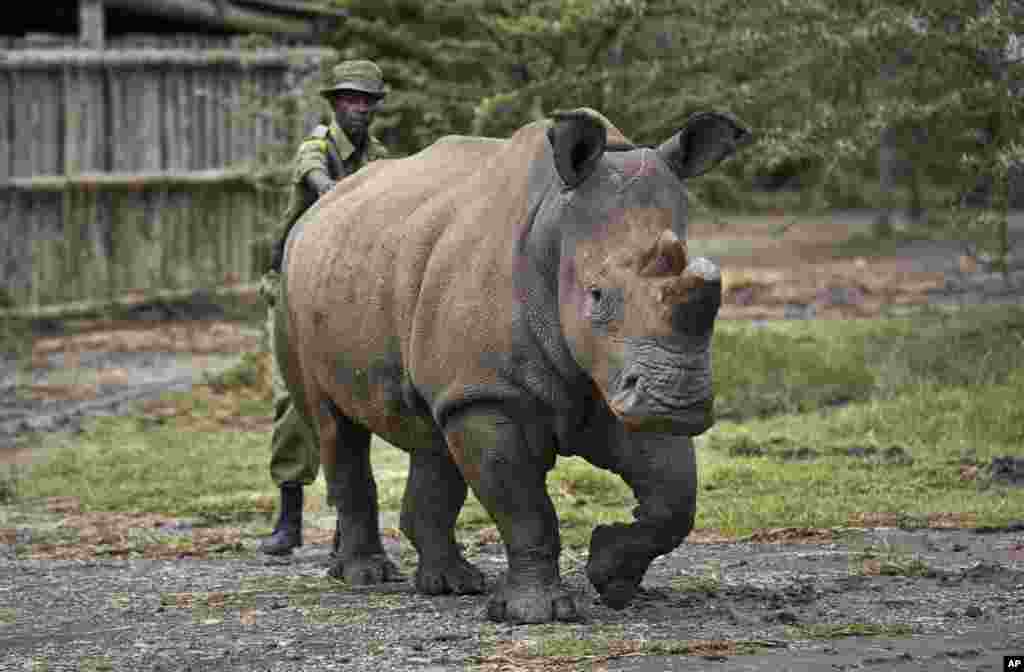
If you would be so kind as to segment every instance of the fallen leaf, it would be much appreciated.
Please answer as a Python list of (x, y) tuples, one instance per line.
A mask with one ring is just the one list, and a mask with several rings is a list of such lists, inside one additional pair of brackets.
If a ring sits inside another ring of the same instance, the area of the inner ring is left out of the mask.
[(972, 481), (976, 479), (979, 469), (976, 465), (961, 465), (959, 472), (961, 481)]
[(948, 512), (931, 513), (928, 517), (928, 523), (930, 528), (941, 528), (964, 529), (977, 527), (977, 517), (975, 513), (967, 512), (960, 512), (958, 513)]
[(240, 609), (239, 616), (240, 623), (243, 625), (248, 626), (254, 625), (257, 619), (258, 611), (253, 608), (245, 607)]
[(877, 576), (881, 574), (882, 562), (877, 559), (867, 559), (862, 562), (863, 573), (866, 575)]
[(46, 507), (48, 511), (56, 513), (69, 514), (77, 514), (81, 512), (81, 505), (80, 498), (73, 496), (54, 496), (46, 499)]

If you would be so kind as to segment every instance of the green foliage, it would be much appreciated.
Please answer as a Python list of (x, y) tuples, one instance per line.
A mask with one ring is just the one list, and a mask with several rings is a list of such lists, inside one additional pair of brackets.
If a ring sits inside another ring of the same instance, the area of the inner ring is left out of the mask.
[[(343, 57), (371, 57), (382, 63), (393, 90), (378, 118), (376, 131), (400, 154), (414, 152), (446, 133), (506, 136), (524, 123), (554, 110), (586, 105), (603, 111), (626, 135), (643, 144), (660, 143), (678, 129), (689, 114), (707, 108), (731, 110), (755, 129), (758, 144), (713, 177), (694, 181), (695, 200), (709, 207), (750, 209), (753, 204), (739, 195), (754, 176), (799, 177), (808, 195), (794, 205), (799, 208), (889, 206), (894, 194), (864, 192), (865, 180), (876, 180), (880, 137), (886, 128), (900, 154), (911, 159), (928, 189), (915, 176), (912, 197), (927, 200), (935, 187), (945, 194), (945, 203), (927, 203), (952, 209), (944, 219), (958, 227), (982, 228), (1001, 242), (989, 247), (997, 259), (1005, 259), (1006, 173), (1022, 159), (1022, 99), (1016, 93), (1024, 73), (1015, 35), (1024, 33), (1024, 15), (1014, 0), (833, 0), (744, 3), (722, 0), (681, 3), (669, 0), (333, 0), (352, 16), (333, 40)], [(959, 195), (976, 187), (980, 175), (997, 184), (989, 213), (959, 212)]]

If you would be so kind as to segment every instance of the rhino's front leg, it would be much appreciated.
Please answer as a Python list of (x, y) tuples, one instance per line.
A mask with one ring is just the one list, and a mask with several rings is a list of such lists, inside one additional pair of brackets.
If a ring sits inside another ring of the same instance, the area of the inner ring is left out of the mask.
[(630, 524), (599, 525), (595, 528), (591, 540), (587, 571), (588, 578), (599, 592), (604, 603), (615, 609), (624, 608), (634, 596), (648, 567), (657, 556), (667, 553), (679, 546), (693, 527), (696, 505), (697, 473), (692, 438), (683, 436), (637, 434), (621, 431), (619, 444), (613, 448), (614, 462), (608, 466), (624, 478), (634, 491), (639, 505), (633, 511), (635, 522)]
[(554, 464), (554, 455), (549, 442), (545, 442), (543, 429), (529, 423), (519, 424), (498, 413), (469, 411), (456, 418), (446, 429), (446, 437), (452, 454), (478, 499), (494, 520), (502, 536), (506, 548), (508, 568), (504, 581), (496, 590), (488, 605), (488, 615), (492, 620), (519, 623), (533, 623), (578, 620), (577, 606), (562, 584), (559, 569), (560, 541), (556, 513), (546, 490), (545, 474)]

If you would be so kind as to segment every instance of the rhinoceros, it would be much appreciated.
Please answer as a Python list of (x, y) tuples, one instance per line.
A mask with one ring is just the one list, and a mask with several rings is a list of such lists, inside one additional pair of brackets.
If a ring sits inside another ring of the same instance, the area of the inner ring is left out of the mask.
[(731, 115), (710, 112), (693, 115), (676, 134), (657, 147), (634, 146), (601, 114), (585, 107), (527, 124), (507, 139), (448, 136), (407, 158), (374, 162), (338, 185), (303, 216), (288, 236), (274, 348), (297, 410), (318, 441), (329, 497), (336, 502), (340, 545), (329, 573), (357, 585), (402, 579), (381, 546), (376, 487), (369, 458), (372, 433), (411, 454), (399, 525), (419, 554), (414, 587), (424, 594), (484, 592), (485, 576), (464, 558), (453, 531), (469, 485), (496, 524), (506, 548), (508, 570), (487, 604), (488, 617), (497, 621), (536, 622), (578, 619), (582, 611), (559, 577), (560, 527), (544, 481), (557, 456), (579, 456), (622, 477), (638, 499), (632, 524), (598, 525), (591, 538), (587, 575), (607, 605), (620, 609), (630, 602), (652, 560), (680, 545), (694, 524), (697, 476), (692, 438), (713, 423), (710, 341), (721, 295), (720, 273), (713, 262), (687, 253), (687, 199), (683, 181), (713, 168), (750, 136)]

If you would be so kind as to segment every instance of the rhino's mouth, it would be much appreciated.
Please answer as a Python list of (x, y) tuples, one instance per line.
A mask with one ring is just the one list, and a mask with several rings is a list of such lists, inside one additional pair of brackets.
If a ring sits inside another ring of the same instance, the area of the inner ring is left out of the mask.
[(622, 376), (617, 392), (609, 401), (609, 406), (618, 419), (628, 428), (633, 430), (694, 436), (703, 433), (714, 424), (713, 399), (709, 389), (703, 394), (680, 394), (678, 385), (666, 386), (651, 377), (632, 371)]

